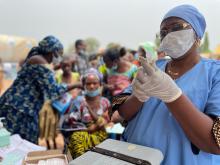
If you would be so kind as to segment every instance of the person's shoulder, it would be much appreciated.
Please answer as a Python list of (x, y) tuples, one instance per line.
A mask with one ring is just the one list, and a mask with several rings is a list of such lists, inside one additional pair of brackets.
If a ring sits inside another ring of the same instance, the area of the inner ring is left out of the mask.
[(107, 68), (105, 64), (101, 64), (103, 65), (100, 65), (98, 69), (100, 73), (104, 74), (103, 75), (107, 74)]
[(220, 72), (220, 61), (218, 60), (205, 58), (201, 58), (201, 62), (202, 66), (206, 68), (208, 71), (213, 73), (214, 72)]
[(208, 65), (215, 67), (220, 67), (220, 60), (211, 59), (207, 58), (203, 58), (202, 56), (201, 60), (203, 64)]
[(103, 96), (101, 98), (101, 102), (107, 106), (110, 106), (111, 104), (109, 99)]
[(75, 77), (79, 77), (81, 75), (77, 72), (72, 72), (72, 76)]
[(77, 81), (80, 80), (80, 74), (77, 72), (72, 72), (72, 78)]
[(45, 58), (44, 58), (40, 55), (36, 55), (34, 56), (29, 59), (28, 59), (27, 63), (30, 64), (48, 64), (48, 63)]
[(103, 96), (101, 96), (101, 100), (108, 102), (110, 102), (109, 99)]
[(215, 81), (220, 81), (220, 62), (219, 60), (204, 58), (202, 58), (201, 61), (201, 68), (203, 68), (203, 70), (207, 70), (206, 71), (209, 76), (209, 78), (214, 80)]

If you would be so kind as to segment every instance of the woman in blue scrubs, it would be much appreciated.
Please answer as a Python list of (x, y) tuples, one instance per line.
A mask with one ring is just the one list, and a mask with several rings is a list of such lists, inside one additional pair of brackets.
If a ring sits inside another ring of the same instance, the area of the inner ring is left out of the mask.
[(123, 135), (125, 141), (159, 149), (164, 155), (163, 165), (211, 165), (220, 164), (220, 127), (220, 61), (202, 58), (199, 54), (198, 47), (205, 31), (206, 23), (204, 17), (195, 7), (188, 5), (180, 5), (170, 10), (164, 17), (160, 26), (161, 44), (159, 50), (170, 56), (172, 60), (159, 60), (155, 63), (149, 59), (140, 58), (141, 66), (138, 70), (137, 76), (133, 81), (131, 86), (125, 90), (123, 94), (116, 96), (113, 100), (113, 110), (118, 110), (120, 115), (128, 122), (127, 126)]

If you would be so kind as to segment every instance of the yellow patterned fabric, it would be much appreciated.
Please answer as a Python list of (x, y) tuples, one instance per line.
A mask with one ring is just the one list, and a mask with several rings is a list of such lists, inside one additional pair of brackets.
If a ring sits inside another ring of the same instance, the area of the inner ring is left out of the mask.
[(104, 131), (100, 130), (93, 133), (89, 133), (86, 131), (79, 131), (75, 132), (71, 135), (69, 144), (68, 145), (68, 149), (69, 149), (71, 154), (73, 158), (76, 158), (84, 153), (92, 147), (97, 145), (103, 141), (108, 137), (107, 133)]

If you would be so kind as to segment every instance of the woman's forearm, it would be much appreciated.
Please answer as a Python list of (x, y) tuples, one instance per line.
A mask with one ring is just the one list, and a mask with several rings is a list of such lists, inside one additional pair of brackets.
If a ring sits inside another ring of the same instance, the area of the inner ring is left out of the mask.
[(68, 85), (67, 88), (67, 92), (77, 88), (82, 89), (83, 88), (81, 83), (75, 83), (77, 84)]
[(183, 95), (175, 101), (171, 103), (166, 104), (169, 109), (182, 128), (189, 139), (193, 144), (203, 151), (215, 154), (220, 154), (220, 150), (215, 142), (214, 138), (212, 134), (213, 120), (208, 116), (197, 109), (186, 96)]
[(140, 109), (142, 107), (143, 103), (138, 100), (135, 96), (131, 95), (132, 96), (129, 96), (127, 100), (121, 105), (120, 106), (118, 111), (121, 116), (127, 121), (128, 121), (134, 117), (135, 115)]

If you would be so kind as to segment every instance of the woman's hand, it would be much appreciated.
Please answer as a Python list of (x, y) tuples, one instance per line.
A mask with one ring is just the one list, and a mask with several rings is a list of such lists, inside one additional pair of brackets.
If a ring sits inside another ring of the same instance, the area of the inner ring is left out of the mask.
[(69, 91), (75, 89), (83, 89), (83, 87), (82, 83), (74, 83), (76, 84), (68, 85), (67, 87), (67, 91)]
[(87, 130), (89, 132), (87, 133), (92, 133), (98, 130), (98, 126), (95, 124), (93, 124), (89, 126)]
[(133, 88), (134, 94), (137, 98), (141, 97), (137, 95), (145, 96), (154, 97), (158, 98), (167, 103), (175, 101), (178, 98), (182, 95), (182, 91), (181, 90), (170, 77), (169, 75), (162, 71), (156, 66), (154, 61), (147, 58), (140, 57), (140, 62), (142, 67), (139, 70), (139, 72), (132, 86)]
[(115, 111), (112, 116), (111, 118), (111, 122), (116, 123), (120, 123), (124, 121), (124, 119), (119, 115), (118, 111)]
[(98, 121), (97, 119), (96, 124), (101, 130), (101, 128), (105, 128), (104, 127), (107, 123), (107, 122), (104, 117), (100, 117), (102, 116), (98, 117)]
[(95, 124), (90, 125), (88, 129), (86, 130), (90, 133), (92, 133), (99, 130), (103, 129), (104, 127), (107, 123), (107, 122), (104, 118), (100, 116), (100, 118), (99, 116)]

